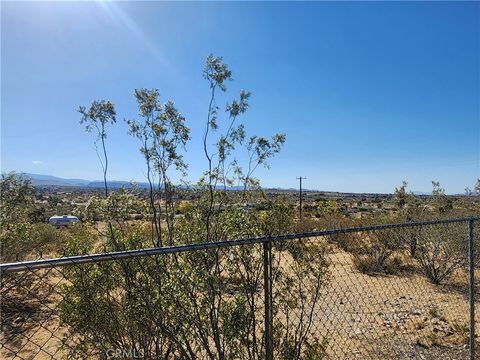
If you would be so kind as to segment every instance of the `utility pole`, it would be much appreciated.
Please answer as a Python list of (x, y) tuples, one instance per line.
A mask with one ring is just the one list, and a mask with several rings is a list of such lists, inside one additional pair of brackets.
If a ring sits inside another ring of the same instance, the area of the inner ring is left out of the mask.
[(305, 177), (300, 176), (300, 177), (295, 178), (299, 180), (299, 190), (300, 200), (299, 215), (300, 223), (303, 224), (302, 213), (302, 180), (308, 179)]

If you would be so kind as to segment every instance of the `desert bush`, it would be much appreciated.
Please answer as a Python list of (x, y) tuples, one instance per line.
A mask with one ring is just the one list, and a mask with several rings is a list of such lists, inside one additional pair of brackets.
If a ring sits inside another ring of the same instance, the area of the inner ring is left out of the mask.
[(9, 174), (3, 174), (0, 183), (0, 236), (1, 256), (2, 262), (6, 262), (14, 260), (17, 255), (21, 255), (32, 250), (29, 242), (32, 229), (32, 223), (29, 215), (34, 207), (34, 189), (29, 179), (19, 174), (11, 173)]
[[(215, 359), (259, 359), (265, 357), (262, 314), (263, 298), (263, 247), (259, 244), (207, 250), (81, 265), (69, 267), (65, 272), (68, 282), (61, 290), (60, 318), (78, 342), (71, 349), (70, 356), (82, 358), (89, 355), (101, 355), (109, 348), (134, 349), (148, 358)], [(226, 82), (231, 79), (231, 72), (220, 57), (208, 56), (203, 74), (210, 87), (210, 99), (203, 142), (208, 167), (196, 186), (198, 195), (192, 203), (179, 209), (184, 216), (175, 218), (174, 187), (170, 181), (168, 169), (177, 170), (182, 176), (186, 168), (182, 156), (176, 152), (177, 147), (184, 146), (189, 138), (185, 118), (178, 113), (171, 102), (160, 104), (158, 90), (135, 90), (140, 116), (139, 121), (128, 121), (131, 134), (141, 140), (141, 152), (146, 161), (149, 184), (149, 208), (153, 214), (151, 226), (127, 224), (125, 216), (133, 205), (127, 193), (118, 192), (109, 194), (105, 185), (105, 199), (93, 198), (82, 212), (85, 219), (104, 219), (108, 224), (108, 234), (103, 234), (106, 250), (132, 249), (144, 247), (153, 240), (155, 245), (191, 244), (276, 234), (290, 231), (293, 227), (292, 207), (284, 203), (274, 203), (262, 212), (238, 206), (239, 198), (244, 203), (259, 195), (258, 181), (252, 175), (259, 166), (268, 167), (268, 160), (280, 151), (286, 136), (278, 133), (270, 138), (255, 136), (247, 137), (244, 125), (235, 122), (248, 108), (249, 92), (242, 90), (239, 97), (225, 106), (226, 122), (220, 120), (221, 110), (216, 104), (217, 92), (226, 92)], [(312, 313), (321, 289), (327, 280), (327, 264), (323, 245), (287, 244), (281, 247), (274, 247), (272, 271), (278, 284), (273, 316), (284, 320), (280, 313), (287, 311), (309, 319), (307, 327), (288, 316), (282, 332), (278, 331), (274, 340), (286, 359), (311, 359), (320, 357), (326, 345), (324, 339), (313, 338), (311, 326)], [(237, 147), (246, 152), (248, 160), (244, 170), (234, 156)], [(82, 244), (74, 238), (67, 247), (68, 253), (77, 253)], [(228, 192), (227, 187), (236, 183), (243, 186), (240, 196)], [(218, 139), (212, 142), (210, 135), (220, 131)], [(281, 256), (289, 259), (288, 268), (280, 260)], [(159, 177), (158, 187), (153, 185), (152, 176)], [(99, 122), (96, 116), (88, 116), (89, 121)], [(102, 127), (100, 135), (106, 159)], [(102, 166), (105, 180), (107, 168)]]
[[(62, 320), (81, 340), (71, 355), (80, 357), (84, 354), (98, 354), (122, 342), (122, 348), (140, 350), (149, 357), (179, 357), (188, 359), (200, 356), (230, 359), (264, 357), (262, 309), (263, 303), (263, 258), (261, 244), (205, 251), (191, 252), (160, 257), (151, 257), (68, 267), (66, 274), (70, 284), (62, 288), (63, 299), (60, 306)], [(299, 325), (292, 313), (310, 320), (321, 289), (328, 279), (325, 247), (319, 242), (310, 243), (292, 242), (280, 249), (274, 248), (273, 260), (275, 316), (279, 325), (275, 340), (286, 359), (318, 358), (326, 345), (323, 339), (312, 338), (310, 326)], [(232, 207), (221, 212), (216, 229), (221, 238), (241, 238), (261, 235), (270, 217), (258, 218), (255, 211)], [(203, 241), (202, 206), (197, 206), (187, 218), (177, 221), (175, 234), (177, 243), (194, 243)], [(125, 232), (115, 230), (116, 241), (125, 249), (141, 247), (149, 241), (149, 235), (138, 227)], [(79, 244), (72, 244), (68, 251), (77, 252)], [(279, 261), (288, 258), (288, 263)]]
[(439, 182), (432, 181), (432, 206), (434, 207), (435, 211), (441, 214), (445, 214), (453, 209), (453, 204), (452, 199), (447, 196), (444, 189), (441, 187)]
[[(85, 244), (92, 238), (81, 223), (66, 229), (57, 229), (48, 224), (38, 222), (38, 214), (42, 213), (41, 209), (35, 205), (33, 196), (35, 191), (31, 184), (29, 179), (17, 174), (12, 173), (7, 175), (2, 175), (1, 186), (1, 220), (0, 232), (1, 258), (2, 262), (21, 260), (37, 259), (41, 256), (56, 256), (74, 238), (78, 238), (78, 242)], [(30, 326), (33, 321), (41, 311), (42, 305), (40, 301), (32, 301), (32, 287), (36, 288), (35, 293), (44, 291), (46, 286), (39, 286), (39, 279), (38, 274), (33, 272), (5, 273), (0, 278), (0, 322), (2, 326), (2, 336), (16, 336)]]
[(466, 263), (468, 251), (466, 237), (467, 232), (465, 224), (461, 223), (457, 224), (435, 225), (424, 227), (419, 231), (419, 239), (417, 247), (417, 258), (424, 273), (433, 284), (439, 284), (448, 278), (455, 270), (460, 268)]
[(44, 219), (44, 209), (35, 204), (35, 190), (31, 183), (30, 179), (20, 174), (12, 173), (7, 174), (3, 174), (0, 183), (0, 254), (2, 262), (7, 262), (32, 256), (37, 257), (40, 252), (52, 252), (59, 249), (64, 241), (64, 237), (63, 232), (55, 229), (49, 225), (42, 222)]
[(275, 332), (278, 350), (278, 357), (284, 359), (322, 359), (325, 355), (328, 339), (325, 337), (317, 338), (310, 333), (313, 322), (315, 307), (320, 299), (321, 291), (329, 280), (328, 261), (327, 255), (328, 243), (319, 239), (307, 240), (287, 241), (274, 252), (274, 260), (275, 265), (273, 270), (274, 302)]
[(262, 233), (266, 235), (276, 235), (290, 233), (295, 230), (295, 222), (294, 209), (284, 200), (271, 203), (269, 208), (264, 210), (263, 214), (261, 216), (261, 221)]
[(353, 262), (356, 268), (361, 272), (367, 274), (375, 273), (380, 271), (381, 269), (376, 261), (370, 257), (365, 255), (358, 255), (358, 254), (353, 257)]
[(180, 204), (176, 207), (175, 213), (176, 211), (176, 214), (180, 214), (184, 215), (192, 211), (192, 205), (188, 202), (184, 202)]
[(398, 260), (392, 260), (392, 255), (402, 247), (402, 240), (398, 233), (394, 230), (378, 230), (363, 234), (358, 240), (359, 240), (353, 247), (353, 260), (354, 264), (359, 271), (363, 273), (371, 274), (380, 272), (389, 273), (396, 270), (399, 267)]
[(355, 254), (353, 257), (353, 262), (355, 267), (361, 272), (365, 274), (372, 274), (379, 273), (394, 274), (399, 272), (404, 266), (403, 262), (400, 257), (396, 257), (389, 258), (380, 264), (377, 258), (366, 255)]

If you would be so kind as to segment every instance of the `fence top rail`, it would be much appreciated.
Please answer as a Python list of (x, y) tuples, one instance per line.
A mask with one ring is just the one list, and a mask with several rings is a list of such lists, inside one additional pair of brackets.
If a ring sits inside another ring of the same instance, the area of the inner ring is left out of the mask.
[(441, 220), (435, 220), (366, 226), (341, 228), (325, 230), (267, 236), (251, 238), (200, 243), (173, 246), (131, 250), (119, 251), (105, 253), (89, 254), (37, 260), (8, 263), (0, 264), (0, 273), (6, 273), (19, 272), (29, 270), (34, 270), (46, 268), (98, 262), (103, 261), (114, 260), (184, 252), (207, 250), (246, 245), (289, 240), (349, 233), (401, 228), (416, 227), (441, 224), (458, 223), (466, 223), (480, 220), (480, 217), (466, 217), (464, 218), (453, 218)]

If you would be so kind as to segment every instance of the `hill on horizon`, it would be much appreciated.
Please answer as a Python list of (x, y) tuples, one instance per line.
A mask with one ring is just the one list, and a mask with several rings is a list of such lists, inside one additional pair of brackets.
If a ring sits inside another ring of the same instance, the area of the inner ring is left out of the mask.
[[(75, 178), (64, 178), (51, 175), (27, 173), (28, 172), (18, 172), (30, 178), (34, 186), (57, 186), (76, 187), (99, 188), (103, 188), (104, 184), (103, 180), (91, 180)], [(107, 183), (108, 187), (114, 189), (118, 189), (122, 187), (131, 188), (132, 186), (131, 181), (117, 180), (109, 180)], [(328, 193), (351, 194), (365, 194), (367, 193), (355, 192), (344, 192), (328, 190), (328, 191), (313, 189), (303, 189), (304, 192), (321, 192)], [(292, 188), (280, 188), (272, 187), (267, 190), (274, 190), (292, 192), (298, 191), (298, 189)], [(416, 195), (430, 195), (432, 192), (418, 191), (412, 191)], [(148, 182), (137, 182), (136, 184), (141, 188), (148, 188)], [(238, 186), (229, 187), (229, 190), (240, 190), (244, 187)], [(380, 194), (379, 192), (374, 194)]]

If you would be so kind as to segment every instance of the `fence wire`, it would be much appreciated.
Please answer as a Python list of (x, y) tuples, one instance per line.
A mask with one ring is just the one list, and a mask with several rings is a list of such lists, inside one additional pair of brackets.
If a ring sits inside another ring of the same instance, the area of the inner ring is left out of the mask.
[[(403, 224), (389, 224), (240, 240), (47, 259), (1, 265), (1, 323), (0, 358), (11, 359), (116, 358), (173, 359), (473, 359), (470, 322), (469, 270), (471, 250), (474, 267), (478, 266), (480, 233), (477, 218)], [(473, 223), (473, 232), (473, 247), (469, 248), (469, 230)], [(478, 310), (473, 324), (478, 327)], [(472, 280), (478, 285), (478, 276)]]

